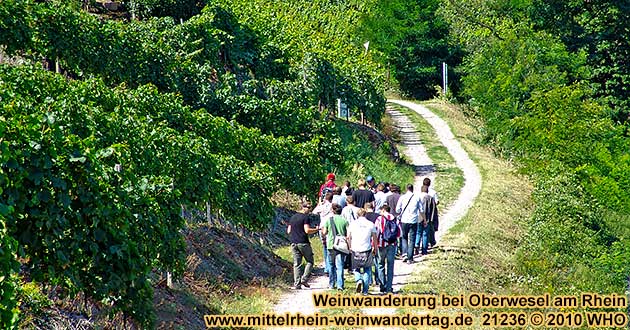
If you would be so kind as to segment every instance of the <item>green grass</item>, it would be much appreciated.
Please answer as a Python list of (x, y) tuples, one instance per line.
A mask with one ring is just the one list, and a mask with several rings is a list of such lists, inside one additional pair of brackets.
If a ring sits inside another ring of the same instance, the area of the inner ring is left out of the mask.
[[(323, 256), (322, 242), (317, 234), (309, 235), (309, 237), (314, 256), (315, 268), (322, 264)], [(287, 245), (288, 246), (282, 246), (274, 249), (274, 253), (279, 256), (283, 259), (289, 262), (293, 263), (293, 258), (291, 250), (291, 247)]]
[(417, 113), (405, 107), (395, 104), (389, 104), (390, 107), (401, 112), (407, 116), (415, 126), (428, 155), (435, 165), (436, 178), (434, 188), (439, 194), (441, 209), (443, 210), (449, 207), (456, 199), (464, 184), (463, 174), (446, 148), (441, 143), (436, 135), (432, 126)]
[(339, 128), (339, 132), (344, 148), (344, 162), (341, 168), (337, 169), (337, 182), (342, 183), (347, 179), (355, 188), (359, 179), (364, 179), (369, 175), (373, 175), (378, 182), (400, 183), (409, 182), (413, 182), (414, 172), (413, 168), (410, 164), (402, 162), (394, 162), (390, 153), (390, 146), (389, 142), (384, 142), (378, 146), (374, 146), (368, 141), (368, 137), (362, 132), (356, 130), (340, 121)]
[(526, 222), (534, 208), (531, 199), (532, 186), (509, 162), (496, 158), (491, 151), (474, 143), (476, 136), (475, 125), (454, 106), (433, 102), (423, 103), (449, 123), (458, 139), (477, 165), (481, 173), (483, 181), (482, 189), (473, 206), (466, 215), (443, 237), (439, 248), (426, 259), (407, 289), (411, 292), (432, 292), (438, 294), (443, 293), (453, 295), (477, 292), (500, 294), (511, 294), (528, 293), (527, 282), (515, 270), (515, 252), (526, 232)]

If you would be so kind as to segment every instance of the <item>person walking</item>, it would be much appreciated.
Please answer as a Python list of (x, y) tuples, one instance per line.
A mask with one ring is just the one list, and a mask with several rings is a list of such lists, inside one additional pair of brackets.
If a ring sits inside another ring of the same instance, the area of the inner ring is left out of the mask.
[(428, 234), (430, 236), (428, 237), (430, 248), (435, 247), (436, 243), (435, 235), (435, 231), (438, 231), (439, 227), (439, 213), (438, 206), (439, 202), (438, 193), (431, 187), (431, 182), (430, 178), (425, 178), (423, 181), (423, 186), (428, 186), (428, 195), (434, 199), (427, 204), (429, 205), (425, 204), (425, 215), (431, 227)]
[[(308, 280), (311, 274), (314, 262), (313, 254), (308, 235), (319, 231), (319, 227), (311, 228), (309, 222), (309, 214), (311, 207), (310, 203), (304, 202), (301, 207), (301, 210), (290, 218), (287, 230), (291, 244), (291, 249), (293, 257), (293, 270), (294, 280), (293, 289), (301, 289), (302, 286), (309, 288)], [(303, 269), (302, 258), (307, 262)]]
[[(397, 221), (400, 226), (400, 222), (398, 218), (398, 213), (396, 212), (396, 208), (398, 201), (400, 197), (400, 186), (391, 183), (390, 188), (390, 194), (386, 198), (386, 204), (390, 206), (390, 212), (394, 217)], [(399, 237), (397, 247), (397, 255), (402, 255), (402, 247), (401, 240)]]
[(375, 199), (374, 200), (374, 195), (371, 191), (366, 188), (366, 181), (361, 178), (358, 182), (358, 189), (355, 190), (352, 195), (354, 201), (354, 205), (358, 207), (363, 207), (367, 203), (373, 203)]
[(431, 227), (428, 220), (429, 220), (426, 216), (427, 209), (426, 207), (428, 202), (430, 205), (432, 197), (428, 193), (428, 186), (423, 185), (421, 188), (420, 199), (423, 206), (422, 211), (422, 216), (423, 220), (418, 223), (416, 239), (415, 240), (415, 254), (420, 254), (422, 257), (428, 253), (428, 245), (430, 234)]
[(403, 257), (406, 252), (406, 257), (404, 261), (410, 264), (414, 262), (413, 258), (414, 254), (414, 246), (419, 220), (424, 221), (423, 205), (419, 195), (413, 192), (414, 188), (412, 184), (408, 184), (406, 193), (400, 197), (396, 207), (396, 211), (400, 217), (402, 225), (402, 238), (401, 238)]
[(358, 218), (358, 212), (359, 208), (355, 206), (354, 198), (352, 196), (348, 196), (347, 195), (346, 200), (347, 205), (343, 208), (342, 213), (341, 215), (350, 223)]
[(325, 196), (325, 192), (333, 192), (334, 188), (338, 187), (337, 186), (335, 182), (335, 174), (333, 173), (329, 173), (326, 178), (326, 182), (320, 186), (320, 188), (318, 194), (318, 200), (320, 200)]
[(342, 194), (342, 187), (340, 186), (338, 186), (334, 188), (333, 193), (333, 198), (332, 203), (335, 203), (341, 206), (342, 208), (346, 206), (347, 204), (346, 199), (346, 195)]
[(374, 210), (375, 210), (379, 211), (382, 205), (383, 206), (386, 202), (386, 200), (387, 196), (385, 192), (385, 187), (383, 183), (379, 183), (376, 187), (376, 192), (374, 195), (375, 200), (374, 203)]
[(370, 175), (368, 175), (366, 179), (367, 189), (373, 193), (373, 194), (376, 193), (376, 181), (374, 177)]
[[(372, 203), (367, 203), (363, 206), (366, 211), (365, 218), (367, 218), (370, 222), (375, 223), (380, 214), (375, 212), (373, 208)], [(374, 275), (375, 284), (380, 286), (383, 282), (381, 278), (379, 278), (379, 274), (377, 271), (376, 267), (376, 263), (374, 263), (374, 268), (372, 272), (373, 277)]]
[(390, 212), (391, 208), (386, 204), (381, 207), (380, 211), (380, 215), (376, 222), (376, 226), (378, 238), (377, 251), (377, 265), (378, 277), (382, 282), (380, 286), (380, 293), (393, 293), (393, 281), (395, 256), (398, 238), (400, 238), (402, 230), (394, 217)]
[(363, 207), (366, 211), (365, 217), (370, 221), (373, 223), (375, 223), (376, 219), (380, 216), (380, 214), (375, 212), (373, 207), (372, 203), (366, 203)]
[(324, 227), (322, 227), (321, 233), (326, 236), (326, 243), (325, 247), (327, 250), (329, 267), (329, 289), (335, 289), (335, 285), (338, 290), (344, 290), (344, 280), (343, 273), (346, 254), (343, 253), (334, 249), (334, 245), (335, 235), (346, 237), (348, 230), (348, 221), (340, 216), (342, 209), (338, 204), (333, 204), (332, 208), (334, 215), (326, 223)]
[(390, 206), (390, 212), (395, 218), (398, 214), (395, 210), (396, 207), (399, 199), (401, 195), (400, 194), (400, 188), (399, 186), (395, 184), (391, 184), (390, 186), (390, 190), (391, 194), (386, 197), (386, 204)]
[[(311, 213), (320, 215), (320, 222), (319, 227), (323, 229), (325, 225), (329, 218), (333, 216), (332, 205), (332, 199), (333, 193), (327, 192), (324, 196), (324, 198), (319, 204)], [(328, 250), (326, 248), (326, 236), (320, 232), (320, 239), (322, 243), (323, 248), (324, 268), (324, 272), (330, 275)]]
[(350, 248), (352, 259), (352, 268), (354, 272), (356, 284), (356, 292), (367, 295), (371, 281), (371, 272), (373, 261), (373, 257), (376, 250), (376, 245), (377, 235), (375, 225), (365, 217), (366, 209), (359, 209), (358, 213), (359, 218), (348, 226), (348, 243)]
[(351, 195), (353, 190), (351, 187), (350, 182), (346, 180), (342, 186), (342, 195), (346, 196)]

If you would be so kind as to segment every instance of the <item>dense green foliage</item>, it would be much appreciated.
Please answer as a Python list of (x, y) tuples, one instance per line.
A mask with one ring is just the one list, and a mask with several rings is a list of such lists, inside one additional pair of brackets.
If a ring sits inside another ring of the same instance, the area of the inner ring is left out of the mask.
[[(98, 81), (68, 83), (58, 75), (28, 68), (16, 69), (4, 67), (0, 75), (0, 97), (3, 101), (3, 119), (7, 124), (2, 136), (7, 149), (2, 167), (7, 176), (2, 183), (2, 205), (14, 211), (7, 216), (8, 233), (17, 239), (26, 258), (33, 278), (66, 285), (72, 290), (82, 290), (91, 297), (110, 300), (118, 307), (143, 322), (150, 320), (152, 289), (147, 275), (153, 268), (175, 270), (181, 269), (183, 241), (177, 230), (183, 226), (179, 205), (195, 205), (209, 202), (231, 221), (255, 228), (267, 224), (272, 215), (269, 195), (275, 185), (270, 165), (242, 161), (231, 155), (221, 155), (215, 143), (191, 130), (177, 127), (177, 119), (152, 118), (148, 113), (176, 115), (186, 110), (176, 97), (160, 94), (150, 87), (133, 91), (111, 90)], [(258, 131), (241, 129), (242, 139), (257, 140)], [(115, 172), (115, 164), (121, 164), (122, 172)], [(264, 137), (258, 147), (265, 147)], [(219, 119), (216, 132), (221, 132)]]
[[(419, 1), (401, 1), (399, 12), (390, 20), (399, 19), (402, 26), (399, 30), (396, 42), (387, 59), (393, 66), (394, 75), (403, 94), (418, 99), (430, 99), (437, 94), (436, 86), (443, 86), (443, 74), (442, 63), (446, 63), (448, 67), (448, 87), (450, 95), (458, 95), (460, 87), (460, 73), (458, 68), (461, 63), (463, 55), (462, 48), (451, 40), (448, 24), (444, 18), (436, 14), (441, 5), (441, 0)], [(392, 6), (389, 2), (383, 1), (383, 7)], [(381, 19), (378, 15), (376, 19)]]
[[(280, 53), (271, 46), (261, 45), (256, 36), (251, 30), (237, 23), (229, 12), (217, 7), (209, 7), (200, 15), (180, 25), (168, 18), (129, 22), (101, 21), (94, 16), (65, 7), (46, 5), (17, 6), (9, 10), (13, 4), (3, 2), (0, 6), (6, 6), (7, 15), (3, 18), (16, 26), (0, 30), (0, 34), (8, 43), (7, 51), (11, 54), (19, 50), (31, 52), (35, 55), (60, 60), (63, 67), (76, 76), (98, 76), (110, 84), (126, 83), (130, 88), (149, 83), (156, 85), (161, 92), (174, 92), (182, 95), (185, 103), (197, 108), (204, 108), (211, 113), (238, 121), (250, 127), (259, 127), (267, 134), (304, 136), (304, 140), (308, 140), (318, 133), (328, 133), (315, 126), (320, 117), (319, 113), (299, 102), (292, 97), (295, 91), (304, 87), (294, 83), (270, 81), (265, 78), (286, 77), (288, 70)], [(320, 73), (315, 73), (310, 81), (318, 81)], [(25, 31), (16, 38), (16, 31)], [(281, 125), (290, 121), (294, 125)]]
[(531, 13), (532, 21), (537, 29), (547, 31), (558, 36), (570, 51), (587, 53), (586, 64), (590, 69), (588, 80), (594, 87), (595, 96), (603, 98), (610, 106), (610, 114), (615, 121), (622, 122), (627, 122), (630, 115), (630, 68), (627, 64), (627, 60), (630, 56), (630, 41), (627, 36), (627, 28), (630, 17), (630, 4), (624, 1), (598, 1), (588, 2), (545, 0), (532, 0)]
[[(535, 277), (538, 289), (557, 293), (576, 293), (582, 291), (623, 292), (630, 267), (626, 262), (630, 248), (630, 170), (630, 159), (627, 154), (630, 143), (624, 126), (618, 124), (618, 114), (626, 110), (618, 106), (628, 101), (614, 79), (608, 79), (604, 72), (610, 72), (620, 65), (614, 61), (595, 61), (595, 58), (625, 58), (624, 50), (601, 46), (609, 41), (601, 41), (600, 46), (581, 44), (597, 31), (601, 37), (615, 25), (604, 16), (611, 10), (621, 16), (625, 11), (609, 2), (596, 5), (610, 9), (588, 13), (576, 2), (546, 1), (518, 1), (504, 2), (478, 0), (474, 1), (450, 1), (442, 13), (448, 20), (469, 54), (465, 59), (464, 95), (487, 124), (483, 128), (487, 142), (504, 155), (515, 158), (538, 182), (534, 195), (537, 205), (526, 241), (519, 258), (522, 271)], [(557, 16), (591, 30), (559, 24)]]
[(330, 1), (322, 0), (305, 2), (296, 0), (272, 2), (265, 0), (218, 0), (213, 2), (232, 9), (242, 24), (251, 28), (261, 35), (268, 44), (273, 45), (280, 51), (288, 55), (288, 60), (291, 65), (290, 75), (305, 82), (307, 100), (334, 112), (337, 98), (341, 98), (350, 108), (353, 114), (363, 113), (366, 121), (378, 126), (383, 112), (385, 100), (382, 93), (384, 88), (384, 68), (373, 60), (363, 46), (366, 41), (361, 38), (359, 21), (376, 5), (377, 1)]
[(199, 14), (206, 1), (194, 0), (126, 0), (122, 3), (129, 9), (129, 12), (137, 18), (160, 17), (171, 17), (179, 19), (187, 19), (195, 15)]
[(363, 7), (364, 15), (360, 17), (360, 23), (353, 33), (370, 42), (370, 48), (373, 56), (387, 66), (387, 79), (388, 87), (393, 88), (399, 87), (401, 93), (405, 96), (413, 97), (417, 99), (428, 99), (436, 95), (438, 86), (442, 86), (442, 62), (447, 63), (449, 78), (448, 87), (450, 96), (456, 96), (460, 90), (459, 69), (463, 54), (461, 47), (451, 39), (448, 22), (441, 16), (437, 15), (437, 11), (443, 5), (441, 0), (418, 1), (404, 0), (392, 0), (388, 1), (368, 1)]

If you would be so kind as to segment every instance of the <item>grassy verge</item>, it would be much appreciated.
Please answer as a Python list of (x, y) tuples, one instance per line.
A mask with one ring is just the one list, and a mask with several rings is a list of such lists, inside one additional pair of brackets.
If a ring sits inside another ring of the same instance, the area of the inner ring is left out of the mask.
[(337, 169), (337, 182), (340, 184), (347, 180), (355, 187), (359, 179), (365, 179), (368, 175), (372, 175), (379, 182), (388, 182), (392, 183), (409, 182), (413, 182), (414, 172), (413, 167), (409, 164), (402, 162), (396, 162), (392, 159), (391, 150), (391, 144), (387, 141), (376, 141), (375, 137), (359, 131), (340, 121), (339, 128), (339, 132), (344, 150), (344, 162), (341, 168)]
[(463, 174), (446, 148), (441, 143), (436, 135), (432, 126), (417, 113), (405, 107), (395, 104), (388, 104), (391, 108), (401, 112), (408, 117), (417, 129), (420, 139), (426, 149), (428, 155), (435, 164), (436, 179), (435, 180), (434, 188), (439, 194), (442, 209), (448, 208), (456, 199), (464, 184)]
[(516, 173), (515, 168), (508, 162), (494, 157), (491, 151), (474, 143), (478, 138), (475, 128), (477, 124), (465, 117), (456, 107), (436, 102), (423, 103), (450, 124), (454, 133), (479, 168), (483, 179), (482, 191), (465, 217), (442, 238), (441, 247), (427, 258), (407, 289), (412, 292), (446, 293), (451, 295), (478, 292), (508, 294), (525, 291), (526, 282), (519, 278), (515, 270), (515, 251), (520, 244), (526, 230), (525, 222), (533, 210), (531, 198), (532, 187), (526, 178)]

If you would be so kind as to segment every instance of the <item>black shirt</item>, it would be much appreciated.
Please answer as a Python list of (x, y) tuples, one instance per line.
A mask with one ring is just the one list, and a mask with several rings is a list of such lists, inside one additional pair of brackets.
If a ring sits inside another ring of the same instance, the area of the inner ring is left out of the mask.
[(375, 212), (367, 212), (365, 216), (368, 220), (374, 223), (375, 223), (376, 219), (380, 216), (380, 214)]
[(310, 242), (306, 233), (304, 230), (304, 224), (309, 224), (309, 214), (297, 213), (290, 218), (289, 223), (291, 227), (291, 231), (289, 235), (290, 241), (292, 243), (310, 243)]
[(360, 208), (364, 208), (364, 204), (372, 202), (375, 200), (374, 195), (370, 190), (358, 189), (353, 192), (352, 196), (354, 200), (354, 205)]

